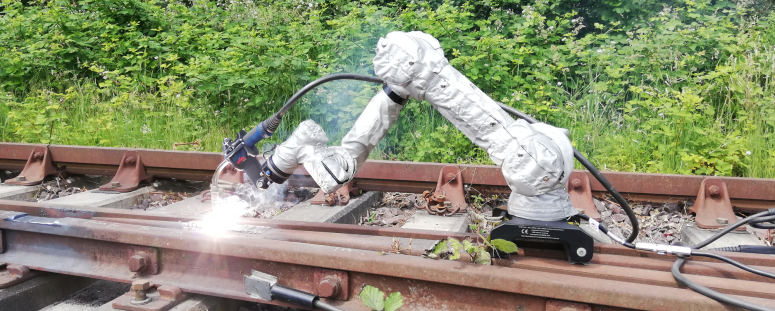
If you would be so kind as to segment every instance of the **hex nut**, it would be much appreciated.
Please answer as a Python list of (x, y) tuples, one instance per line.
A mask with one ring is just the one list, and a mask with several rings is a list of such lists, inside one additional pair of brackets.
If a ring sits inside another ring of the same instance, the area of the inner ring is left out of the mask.
[(580, 188), (582, 187), (582, 183), (580, 179), (573, 179), (571, 183), (572, 187), (576, 189)]
[(138, 254), (136, 254), (131, 257), (130, 257), (128, 262), (129, 270), (132, 272), (138, 272), (144, 270), (147, 264), (147, 260), (144, 255)]
[(136, 280), (135, 282), (134, 280), (131, 286), (131, 290), (134, 291), (142, 290), (144, 291), (148, 290), (151, 286), (149, 285), (151, 285), (149, 281), (140, 280)]
[(325, 298), (331, 298), (336, 296), (339, 294), (341, 286), (339, 280), (335, 277), (331, 276), (327, 276), (322, 279), (318, 285), (318, 296)]

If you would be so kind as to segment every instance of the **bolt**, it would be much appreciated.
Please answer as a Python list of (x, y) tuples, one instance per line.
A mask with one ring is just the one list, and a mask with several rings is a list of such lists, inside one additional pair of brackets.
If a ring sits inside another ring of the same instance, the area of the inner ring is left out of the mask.
[(583, 257), (587, 254), (587, 250), (585, 248), (581, 247), (577, 249), (577, 252), (576, 250), (578, 256)]
[(727, 225), (729, 222), (729, 220), (725, 218), (717, 218), (717, 223), (723, 225)]
[(22, 175), (16, 177), (17, 181), (26, 181), (26, 177), (24, 176), (20, 176)]
[(36, 160), (42, 160), (44, 156), (45, 155), (41, 152), (34, 152), (33, 155), (33, 159)]
[(571, 183), (572, 187), (575, 189), (581, 188), (582, 184), (580, 180), (581, 179), (573, 179)]
[(715, 196), (720, 194), (720, 190), (718, 186), (714, 185), (709, 187), (709, 192), (711, 196)]
[(121, 186), (120, 182), (111, 182), (111, 187), (115, 188), (120, 187), (121, 187)]
[(136, 254), (129, 258), (128, 262), (129, 270), (132, 272), (137, 272), (141, 271), (145, 269), (148, 262), (147, 256), (145, 256), (144, 252), (141, 252)]
[(446, 197), (443, 195), (439, 195), (437, 196), (436, 197), (436, 201), (440, 202), (444, 202)]
[(135, 292), (135, 296), (132, 302), (135, 303), (145, 303), (150, 299), (146, 296), (146, 292), (150, 287), (150, 281), (143, 281), (139, 280), (133, 282), (131, 286), (131, 290)]
[(456, 174), (454, 173), (449, 173), (446, 175), (447, 181), (447, 183), (449, 183), (456, 179)]
[(336, 199), (334, 195), (335, 194), (325, 194), (324, 197), (324, 201), (327, 205), (332, 206), (336, 203)]
[(124, 161), (124, 163), (128, 165), (132, 165), (136, 163), (136, 158), (131, 156), (129, 157), (127, 157)]
[(414, 65), (414, 63), (415, 62), (411, 61), (410, 60), (409, 65)]
[(331, 298), (336, 296), (339, 294), (341, 285), (337, 277), (331, 276), (327, 276), (322, 279), (318, 285), (318, 296), (325, 298)]

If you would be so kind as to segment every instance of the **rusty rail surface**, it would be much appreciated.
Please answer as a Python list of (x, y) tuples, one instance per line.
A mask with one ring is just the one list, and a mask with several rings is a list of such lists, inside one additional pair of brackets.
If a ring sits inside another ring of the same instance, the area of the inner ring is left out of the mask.
[[(215, 169), (223, 159), (221, 153), (139, 149), (48, 145), (52, 160), (60, 166), (66, 166), (69, 173), (79, 174), (114, 175), (125, 151), (133, 150), (139, 153), (149, 175), (158, 177), (205, 181), (210, 180)], [(418, 193), (434, 188), (441, 168), (450, 164), (368, 160), (356, 176), (354, 183), (358, 188), (367, 191), (393, 191)], [(695, 198), (705, 176), (610, 172), (602, 173), (627, 199), (661, 202), (671, 202)], [(736, 207), (754, 211), (775, 207), (775, 179), (724, 177), (732, 204)], [(462, 173), (462, 178), (472, 191), (484, 193), (510, 193), (499, 167), (483, 165), (458, 165)], [(0, 169), (21, 170), (33, 147), (46, 145), (11, 143), (0, 143)], [(289, 181), (290, 185), (315, 187), (316, 185), (304, 168), (299, 168)], [(606, 190), (588, 173), (590, 178), (592, 191), (601, 195)]]
[[(561, 300), (582, 303), (595, 310), (639, 309), (644, 310), (727, 310), (726, 306), (678, 285), (669, 273), (670, 260), (639, 253), (616, 245), (597, 244), (593, 261), (589, 266), (569, 265), (561, 251), (524, 249), (515, 258), (495, 260), (493, 267), (461, 262), (426, 259), (418, 256), (438, 239), (449, 235), (442, 232), (367, 227), (351, 225), (252, 220), (243, 221), (241, 230), (213, 233), (191, 228), (178, 219), (171, 221), (134, 218), (135, 211), (121, 210), (56, 213), (57, 209), (35, 203), (13, 204), (3, 200), (0, 204), (0, 262), (22, 264), (32, 269), (128, 283), (137, 280), (148, 280), (154, 284), (179, 287), (183, 292), (270, 303), (245, 294), (243, 278), (251, 269), (277, 275), (281, 284), (310, 292), (320, 291), (315, 275), (346, 272), (346, 295), (328, 299), (329, 303), (348, 310), (367, 310), (358, 297), (361, 287), (368, 284), (390, 292), (400, 291), (409, 310), (549, 310)], [(766, 306), (775, 307), (775, 284), (772, 280), (757, 276), (717, 262), (691, 260), (683, 269), (693, 281), (715, 290)], [(752, 254), (726, 254), (739, 261), (775, 273), (775, 257)], [(149, 260), (139, 267), (130, 263), (130, 257), (141, 252), (148, 255)], [(49, 217), (38, 217), (38, 213), (13, 219), (22, 210), (50, 213)], [(395, 254), (397, 240), (400, 254)], [(463, 234), (452, 234), (458, 238), (464, 238)]]

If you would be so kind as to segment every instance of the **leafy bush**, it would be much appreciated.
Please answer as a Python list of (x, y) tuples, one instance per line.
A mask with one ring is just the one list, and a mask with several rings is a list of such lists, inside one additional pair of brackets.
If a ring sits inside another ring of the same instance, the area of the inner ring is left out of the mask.
[[(174, 143), (199, 141), (202, 150), (219, 151), (221, 139), (266, 118), (299, 88), (317, 77), (336, 72), (372, 73), (371, 61), (378, 38), (393, 30), (421, 30), (438, 37), (452, 64), (493, 98), (531, 114), (544, 121), (570, 129), (574, 144), (601, 168), (611, 170), (760, 177), (775, 177), (775, 145), (771, 139), (775, 128), (775, 64), (775, 18), (768, 2), (617, 0), (515, 0), (472, 1), (458, 0), (408, 1), (287, 0), (270, 2), (198, 0), (184, 3), (156, 0), (27, 1), (2, 0), (0, 44), (0, 140), (22, 142), (172, 148)], [(486, 153), (473, 145), (426, 103), (411, 101), (372, 157), (418, 161), (490, 163)], [(326, 85), (304, 98), (287, 116), (274, 142), (282, 140), (302, 120), (311, 118), (323, 125), (334, 143), (344, 135), (378, 87), (358, 82), (338, 82)]]

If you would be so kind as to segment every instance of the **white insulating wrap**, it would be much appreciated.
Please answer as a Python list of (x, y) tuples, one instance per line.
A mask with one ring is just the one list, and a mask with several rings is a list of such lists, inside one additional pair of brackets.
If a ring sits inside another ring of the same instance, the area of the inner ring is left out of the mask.
[(373, 64), (377, 75), (398, 95), (427, 101), (477, 145), (487, 151), (494, 163), (501, 167), (504, 176), (512, 191), (509, 201), (508, 213), (515, 216), (535, 220), (557, 220), (577, 214), (571, 204), (565, 185), (573, 167), (573, 148), (567, 136), (568, 131), (545, 124), (530, 124), (523, 120), (514, 120), (491, 99), (448, 63), (438, 41), (430, 35), (420, 32), (392, 32), (379, 40)]
[(273, 162), (279, 170), (289, 175), (302, 164), (325, 193), (332, 193), (351, 180), (373, 149), (386, 134), (398, 118), (403, 105), (397, 103), (391, 100), (385, 92), (381, 91), (370, 100), (370, 101), (351, 129), (343, 139), (341, 146), (335, 146), (327, 147), (328, 139), (323, 129), (312, 120), (303, 121), (287, 140), (277, 147), (272, 157)]

